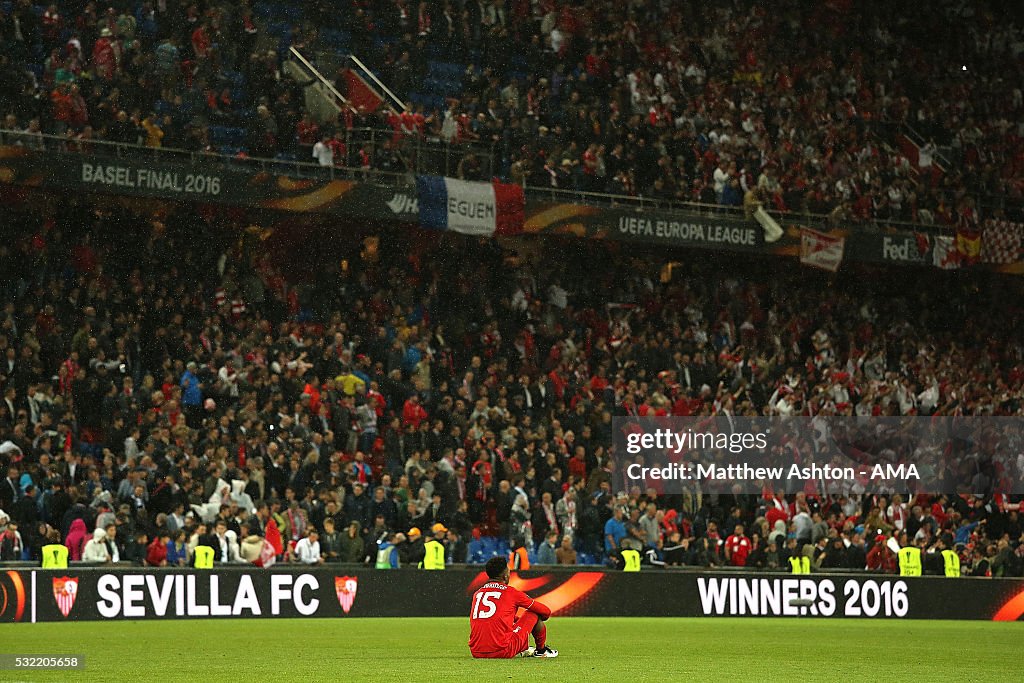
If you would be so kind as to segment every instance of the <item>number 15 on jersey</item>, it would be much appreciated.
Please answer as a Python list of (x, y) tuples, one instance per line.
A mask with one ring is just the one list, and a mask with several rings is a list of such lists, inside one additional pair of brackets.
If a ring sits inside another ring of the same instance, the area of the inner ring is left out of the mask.
[(500, 591), (486, 591), (488, 592), (477, 593), (471, 618), (476, 619), (485, 619), (494, 615), (496, 611), (497, 607), (494, 600), (501, 597)]

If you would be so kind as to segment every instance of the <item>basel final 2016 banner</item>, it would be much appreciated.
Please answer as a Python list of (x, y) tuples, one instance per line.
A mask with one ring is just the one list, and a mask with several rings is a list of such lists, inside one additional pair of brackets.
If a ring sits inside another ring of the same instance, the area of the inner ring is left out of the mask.
[[(481, 571), (471, 568), (442, 571), (372, 570), (339, 566), (298, 569), (219, 568), (213, 571), (74, 567), (64, 570), (0, 569), (0, 622), (131, 619), (323, 617), (346, 618), (365, 616), (464, 616), (469, 614), (471, 594), (487, 579)], [(781, 574), (703, 573), (652, 570), (635, 573), (551, 569), (514, 574), (510, 583), (551, 607), (556, 614), (566, 616), (780, 617), (1019, 620), (1024, 616), (1024, 580), (926, 577), (907, 578), (866, 574), (794, 576)]]

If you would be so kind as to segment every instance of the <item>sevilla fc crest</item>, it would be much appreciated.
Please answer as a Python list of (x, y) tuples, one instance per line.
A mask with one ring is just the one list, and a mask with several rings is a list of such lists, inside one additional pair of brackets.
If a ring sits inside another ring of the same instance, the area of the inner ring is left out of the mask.
[(58, 578), (53, 578), (53, 593), (57, 604), (63, 616), (67, 617), (75, 602), (78, 590), (78, 579), (65, 576)]
[(357, 577), (343, 576), (345, 577), (335, 577), (335, 587), (337, 596), (340, 604), (345, 614), (348, 614), (351, 608), (357, 592)]

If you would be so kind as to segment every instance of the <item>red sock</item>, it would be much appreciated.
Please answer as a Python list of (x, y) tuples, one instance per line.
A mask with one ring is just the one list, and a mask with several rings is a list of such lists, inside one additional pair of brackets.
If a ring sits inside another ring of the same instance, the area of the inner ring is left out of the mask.
[(542, 624), (540, 624), (539, 634), (535, 633), (534, 636), (535, 641), (537, 650), (542, 650), (545, 648), (546, 636), (546, 627)]

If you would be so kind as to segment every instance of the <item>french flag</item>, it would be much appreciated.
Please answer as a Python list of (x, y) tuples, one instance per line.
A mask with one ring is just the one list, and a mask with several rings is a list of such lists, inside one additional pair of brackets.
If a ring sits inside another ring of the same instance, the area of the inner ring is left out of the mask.
[(421, 227), (437, 230), (449, 230), (465, 234), (483, 236), (519, 234), (523, 229), (525, 201), (522, 187), (514, 184), (473, 182), (453, 179), (440, 176), (417, 176), (417, 183), (419, 219)]

